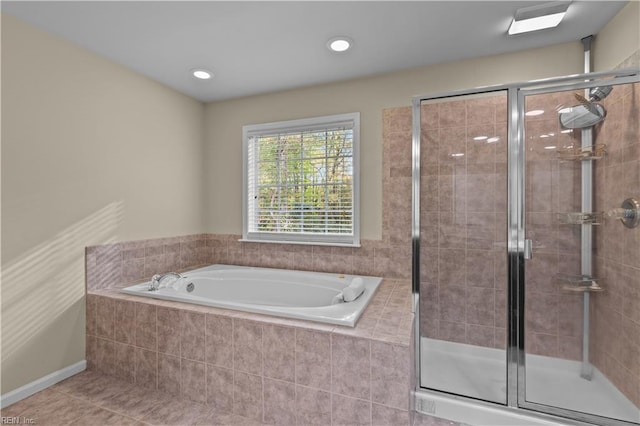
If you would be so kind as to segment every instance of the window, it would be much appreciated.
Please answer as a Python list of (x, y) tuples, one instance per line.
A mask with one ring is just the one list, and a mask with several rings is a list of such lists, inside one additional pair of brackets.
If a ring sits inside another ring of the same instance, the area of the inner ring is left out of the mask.
[(359, 160), (359, 112), (323, 117), (243, 126), (243, 173), (244, 183), (243, 206), (243, 239), (249, 241), (264, 241), (359, 246), (358, 210), (359, 202), (358, 170)]

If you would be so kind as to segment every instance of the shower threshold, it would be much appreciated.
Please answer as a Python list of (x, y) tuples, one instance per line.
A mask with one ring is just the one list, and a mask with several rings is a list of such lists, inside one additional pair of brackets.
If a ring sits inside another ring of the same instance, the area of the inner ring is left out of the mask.
[[(526, 355), (526, 401), (635, 422), (640, 422), (640, 410), (630, 401), (603, 375), (595, 368), (591, 382), (580, 377), (581, 362), (536, 355)], [(506, 404), (506, 358), (504, 350), (443, 341), (422, 337), (421, 342), (421, 383), (423, 387), (499, 403)]]

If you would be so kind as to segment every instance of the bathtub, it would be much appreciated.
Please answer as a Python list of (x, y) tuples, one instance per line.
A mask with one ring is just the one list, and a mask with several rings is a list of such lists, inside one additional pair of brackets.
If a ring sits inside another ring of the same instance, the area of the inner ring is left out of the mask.
[[(122, 289), (124, 293), (140, 296), (230, 309), (353, 327), (366, 308), (382, 279), (377, 277), (358, 276), (264, 268), (223, 265), (212, 265), (182, 273), (183, 278), (170, 287), (165, 287), (155, 291), (149, 291), (149, 282), (139, 284)], [(356, 278), (363, 279), (364, 293), (352, 302), (339, 302), (341, 292)]]

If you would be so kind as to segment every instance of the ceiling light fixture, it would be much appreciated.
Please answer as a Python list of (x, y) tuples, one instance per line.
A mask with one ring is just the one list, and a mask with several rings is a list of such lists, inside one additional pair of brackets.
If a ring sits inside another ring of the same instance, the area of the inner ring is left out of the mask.
[(213, 75), (211, 72), (204, 69), (192, 69), (191, 72), (192, 76), (198, 79), (205, 80), (207, 80), (213, 77)]
[(571, 1), (555, 1), (552, 2), (525, 8), (518, 9), (512, 22), (508, 30), (508, 34), (511, 35), (551, 28), (558, 26), (566, 13)]
[(487, 139), (486, 143), (494, 143), (499, 141), (500, 139), (500, 137), (492, 137)]
[(533, 116), (538, 116), (544, 114), (544, 110), (533, 110), (526, 112), (525, 115), (530, 117)]
[(487, 140), (488, 138), (488, 136), (477, 136), (473, 138), (473, 140), (478, 141)]
[(331, 51), (339, 53), (344, 52), (350, 49), (354, 42), (349, 38), (344, 36), (340, 36), (338, 37), (333, 37), (327, 42), (327, 46)]

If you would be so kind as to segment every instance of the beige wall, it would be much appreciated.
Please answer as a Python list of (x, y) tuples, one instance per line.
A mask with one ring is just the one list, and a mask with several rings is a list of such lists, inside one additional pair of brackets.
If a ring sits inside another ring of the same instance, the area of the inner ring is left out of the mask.
[(202, 153), (204, 105), (89, 52), (31, 27), (12, 17), (2, 15), (2, 26), (2, 394), (84, 359), (84, 247), (105, 242), (200, 233), (203, 228), (203, 174)]
[(412, 96), (494, 84), (500, 84), (577, 73), (582, 70), (582, 44), (578, 41), (550, 47), (431, 66), (380, 76), (207, 104), (205, 117), (207, 198), (206, 215), (207, 232), (241, 234), (241, 125), (357, 111), (361, 113), (361, 237), (365, 239), (380, 239), (382, 227), (381, 201), (382, 197), (382, 108), (410, 105)]
[[(594, 71), (605, 71), (613, 69), (617, 67), (640, 49), (640, 1), (635, 0), (628, 3), (597, 35), (594, 40), (593, 49), (593, 67)], [(640, 66), (640, 63), (635, 63), (634, 66)]]

